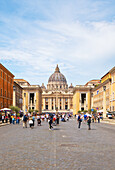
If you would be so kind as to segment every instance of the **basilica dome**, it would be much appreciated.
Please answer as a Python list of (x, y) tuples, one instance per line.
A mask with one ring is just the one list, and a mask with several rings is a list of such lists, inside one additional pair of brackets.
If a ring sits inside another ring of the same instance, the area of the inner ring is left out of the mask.
[(55, 71), (49, 78), (47, 88), (50, 89), (67, 89), (68, 87), (67, 82), (65, 77), (60, 71), (58, 66), (57, 64)]
[(61, 73), (60, 72), (58, 65), (57, 66), (54, 73), (49, 77), (48, 83), (51, 82), (62, 82), (65, 83), (63, 82), (67, 83), (65, 76)]

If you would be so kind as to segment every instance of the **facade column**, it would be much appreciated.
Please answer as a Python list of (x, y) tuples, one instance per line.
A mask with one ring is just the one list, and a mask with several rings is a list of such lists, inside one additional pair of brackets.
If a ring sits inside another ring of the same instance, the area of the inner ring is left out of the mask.
[(60, 110), (60, 98), (58, 98), (58, 110)]
[(63, 104), (64, 106), (64, 100), (62, 96), (61, 101), (61, 109), (63, 110), (64, 109)]
[(26, 114), (26, 93), (24, 93), (24, 114)]
[(55, 105), (55, 98), (53, 98), (53, 109), (56, 110)]
[(50, 98), (50, 106), (49, 110), (52, 110), (52, 98)]
[(106, 118), (106, 86), (103, 86), (103, 118)]
[(31, 110), (32, 108), (32, 97), (31, 99)]
[(16, 106), (16, 89), (14, 85), (13, 88), (13, 106)]
[(34, 104), (35, 108), (34, 108), (36, 111), (36, 93), (34, 93)]
[(43, 98), (43, 111), (45, 108), (45, 98)]
[(91, 110), (93, 107), (93, 92), (91, 95)]
[(63, 98), (63, 108), (65, 111), (65, 98)]
[(68, 109), (70, 109), (70, 98), (68, 98)]

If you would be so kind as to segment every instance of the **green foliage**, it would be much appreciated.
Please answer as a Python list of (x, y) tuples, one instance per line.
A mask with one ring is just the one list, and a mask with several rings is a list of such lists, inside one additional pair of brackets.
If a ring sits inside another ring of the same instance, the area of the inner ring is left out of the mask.
[(85, 110), (82, 112), (86, 113), (89, 111)]
[(10, 106), (9, 108), (13, 111), (17, 113), (20, 111), (20, 108), (16, 106)]
[(19, 117), (20, 117), (20, 113), (17, 113), (16, 116)]
[(81, 113), (80, 109), (78, 112), (79, 113)]
[(8, 107), (13, 111), (15, 111), (15, 107), (13, 106)]
[(32, 109), (29, 109), (28, 112), (31, 113), (35, 110)]
[(38, 111), (39, 110), (35, 110), (36, 114)]

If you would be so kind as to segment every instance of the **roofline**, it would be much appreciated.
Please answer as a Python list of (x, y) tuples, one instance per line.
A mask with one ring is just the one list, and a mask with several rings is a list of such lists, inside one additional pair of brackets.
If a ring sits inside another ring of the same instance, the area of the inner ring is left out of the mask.
[(101, 79), (107, 75), (108, 73), (112, 73), (115, 69), (115, 65), (111, 70), (108, 71), (105, 75), (101, 77)]
[(4, 69), (6, 71), (14, 78), (15, 76), (4, 66), (0, 63), (0, 68)]

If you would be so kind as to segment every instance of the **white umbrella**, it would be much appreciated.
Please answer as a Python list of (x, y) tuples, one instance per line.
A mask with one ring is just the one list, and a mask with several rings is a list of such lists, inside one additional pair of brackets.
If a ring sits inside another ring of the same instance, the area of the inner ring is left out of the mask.
[(7, 108), (4, 108), (0, 110), (4, 111), (11, 111), (11, 109)]
[(89, 113), (86, 113), (86, 115), (92, 117)]

